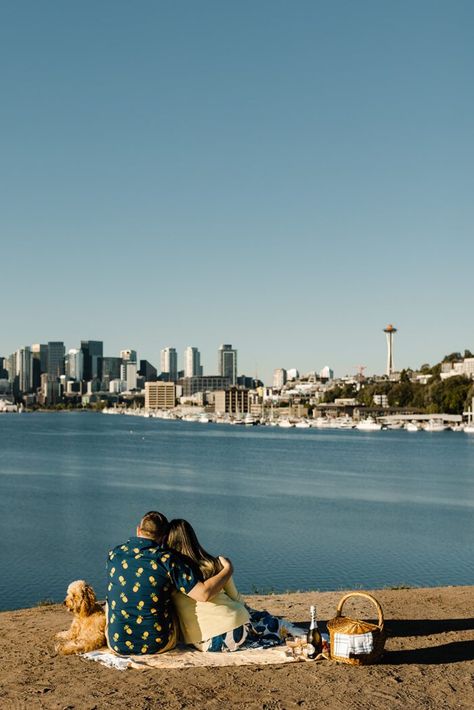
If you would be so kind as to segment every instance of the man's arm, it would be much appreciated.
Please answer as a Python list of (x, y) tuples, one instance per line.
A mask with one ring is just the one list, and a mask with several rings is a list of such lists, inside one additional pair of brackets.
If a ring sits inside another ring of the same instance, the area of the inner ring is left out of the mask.
[(199, 582), (186, 594), (196, 601), (206, 602), (213, 598), (218, 592), (220, 592), (231, 577), (233, 572), (233, 567), (231, 561), (223, 557), (219, 557), (222, 567), (221, 571), (203, 582)]

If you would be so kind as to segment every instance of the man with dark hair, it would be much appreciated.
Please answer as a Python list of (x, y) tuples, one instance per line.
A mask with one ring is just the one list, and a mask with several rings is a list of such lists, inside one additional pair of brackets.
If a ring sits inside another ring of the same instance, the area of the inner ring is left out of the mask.
[(175, 646), (177, 638), (177, 623), (171, 600), (172, 591), (176, 589), (198, 601), (208, 601), (220, 591), (231, 577), (233, 570), (231, 562), (225, 558), (220, 558), (223, 568), (219, 573), (204, 581), (200, 581), (200, 575), (176, 552), (167, 548), (165, 544), (168, 528), (167, 518), (156, 510), (144, 515), (137, 527), (136, 534), (125, 543), (116, 547), (109, 552), (106, 566), (108, 579), (107, 600), (107, 626), (106, 633), (109, 647), (119, 654), (156, 654), (169, 650)]

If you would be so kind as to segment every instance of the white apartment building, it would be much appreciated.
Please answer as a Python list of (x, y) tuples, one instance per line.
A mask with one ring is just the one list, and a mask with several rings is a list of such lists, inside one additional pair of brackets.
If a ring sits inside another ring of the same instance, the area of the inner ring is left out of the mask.
[(123, 392), (127, 391), (127, 382), (123, 380), (119, 379), (114, 379), (109, 382), (109, 392), (115, 394), (119, 394)]
[(319, 374), (319, 375), (321, 379), (332, 380), (334, 379), (334, 371), (328, 366), (324, 366), (326, 367), (323, 367)]
[(287, 371), (283, 368), (278, 368), (274, 370), (273, 377), (273, 387), (276, 389), (282, 389), (285, 384), (286, 384), (287, 380)]
[(127, 390), (136, 389), (137, 385), (137, 363), (130, 361), (124, 361), (121, 366), (120, 371), (120, 379), (127, 383)]
[(474, 379), (474, 358), (464, 358), (464, 361), (449, 363), (443, 363), (440, 375), (442, 380), (455, 376), (465, 376)]

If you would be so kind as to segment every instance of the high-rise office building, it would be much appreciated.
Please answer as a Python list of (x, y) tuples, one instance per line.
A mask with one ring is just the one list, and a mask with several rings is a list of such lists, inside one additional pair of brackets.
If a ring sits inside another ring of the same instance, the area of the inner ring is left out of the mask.
[(102, 377), (103, 389), (108, 392), (109, 386), (111, 381), (120, 379), (121, 367), (123, 361), (121, 357), (111, 357), (107, 356), (102, 358)]
[(70, 349), (65, 358), (65, 373), (68, 378), (77, 382), (83, 381), (83, 351), (80, 349)]
[(86, 382), (94, 379), (101, 378), (102, 374), (103, 342), (99, 341), (87, 340), (89, 341), (81, 341), (81, 350), (83, 354), (83, 378)]
[(175, 347), (167, 347), (161, 350), (161, 372), (169, 375), (169, 381), (175, 381), (178, 375), (177, 360), (177, 353)]
[(48, 346), (45, 344), (38, 344), (40, 343), (31, 345), (32, 359), (33, 359), (32, 366), (32, 370), (33, 390), (39, 388), (41, 384), (41, 374), (47, 373), (48, 353)]
[(33, 383), (32, 372), (32, 356), (30, 346), (26, 346), (20, 349), (16, 352), (16, 366), (18, 378), (18, 385), (20, 393), (27, 393), (31, 391)]
[(231, 385), (235, 385), (237, 378), (237, 350), (232, 348), (232, 344), (222, 344), (218, 351), (218, 373), (223, 377), (228, 377)]
[(12, 353), (11, 355), (4, 359), (4, 366), (7, 371), (9, 381), (12, 383), (17, 375), (17, 369), (16, 362), (17, 358), (16, 353)]
[(203, 369), (200, 362), (200, 353), (197, 347), (188, 346), (184, 352), (184, 377), (191, 377), (202, 376), (203, 372)]
[(7, 380), (8, 378), (8, 372), (5, 366), (6, 364), (6, 360), (7, 359), (2, 356), (0, 356), (0, 379), (4, 379)]
[(50, 379), (53, 380), (58, 378), (65, 373), (64, 367), (65, 349), (64, 342), (60, 341), (49, 341), (47, 346), (48, 350), (47, 361), (47, 373)]
[(191, 396), (199, 392), (203, 392), (219, 390), (228, 388), (230, 385), (230, 381), (228, 377), (223, 377), (219, 375), (208, 375), (202, 376), (178, 379), (178, 384), (182, 386), (182, 394), (187, 397)]
[(157, 370), (149, 361), (141, 359), (140, 362), (140, 367), (138, 371), (138, 375), (144, 378), (146, 382), (151, 382), (156, 381), (158, 373)]

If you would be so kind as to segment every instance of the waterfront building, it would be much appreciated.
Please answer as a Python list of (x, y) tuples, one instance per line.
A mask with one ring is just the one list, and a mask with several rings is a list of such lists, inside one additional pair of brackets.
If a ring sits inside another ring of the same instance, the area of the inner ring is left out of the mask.
[(155, 382), (147, 382), (145, 385), (145, 409), (170, 409), (175, 407), (176, 401), (176, 385), (172, 382), (166, 382), (159, 381)]
[(137, 363), (132, 361), (123, 361), (120, 368), (120, 379), (127, 383), (127, 390), (137, 389)]
[(100, 379), (102, 375), (103, 341), (85, 340), (81, 342), (81, 349), (83, 353), (83, 379), (87, 381), (95, 379)]
[(247, 389), (236, 387), (231, 387), (225, 390), (219, 390), (214, 393), (215, 413), (222, 414), (228, 413), (233, 414), (243, 414), (249, 412), (249, 390)]
[(206, 375), (208, 376), (190, 377), (185, 377), (178, 381), (178, 384), (182, 386), (182, 394), (185, 398), (191, 396), (199, 392), (214, 391), (228, 388), (231, 383), (229, 377), (223, 377), (219, 375)]
[(16, 373), (18, 377), (18, 388), (20, 393), (24, 394), (30, 392), (32, 389), (33, 382), (32, 373), (32, 354), (29, 346), (26, 346), (16, 351)]
[(170, 381), (176, 381), (178, 376), (177, 357), (177, 353), (175, 347), (167, 347), (161, 350), (161, 372), (168, 375)]
[(222, 344), (218, 351), (218, 372), (221, 377), (227, 377), (229, 380), (231, 385), (235, 385), (237, 380), (237, 350), (232, 348), (232, 344)]
[(384, 330), (386, 335), (387, 345), (387, 359), (386, 374), (389, 378), (394, 372), (393, 344), (393, 338), (397, 330), (391, 323)]
[(273, 377), (273, 387), (276, 389), (281, 389), (286, 384), (287, 380), (287, 373), (286, 369), (282, 368), (278, 368), (274, 370)]
[(137, 373), (147, 381), (145, 382), (156, 381), (158, 375), (157, 370), (149, 361), (145, 360), (140, 360), (140, 368)]
[(65, 349), (64, 342), (60, 341), (49, 341), (47, 345), (48, 350), (47, 359), (47, 374), (51, 380), (57, 379), (64, 374), (64, 369)]
[(200, 353), (197, 347), (189, 346), (184, 350), (184, 377), (191, 377), (202, 376), (203, 372), (203, 369), (200, 362)]
[(125, 350), (121, 350), (120, 353), (120, 358), (124, 361), (137, 363), (138, 362), (137, 357), (137, 351), (131, 349), (127, 349)]
[(70, 349), (67, 354), (65, 358), (65, 373), (67, 377), (74, 381), (79, 382), (83, 379), (83, 353), (81, 349)]

